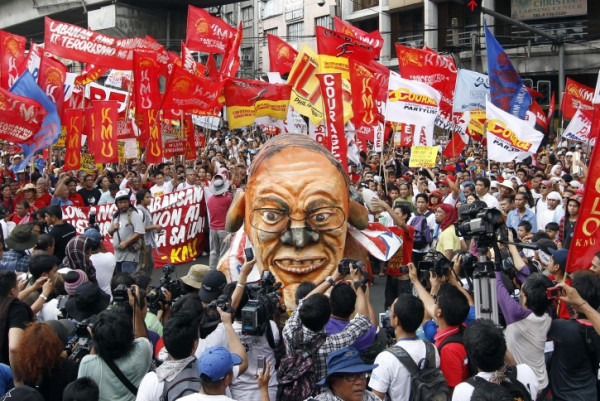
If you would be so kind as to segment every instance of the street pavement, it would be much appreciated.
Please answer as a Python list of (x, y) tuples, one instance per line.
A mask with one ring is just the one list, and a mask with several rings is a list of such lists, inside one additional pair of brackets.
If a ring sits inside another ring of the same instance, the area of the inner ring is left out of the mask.
[[(377, 314), (383, 312), (384, 312), (384, 303), (385, 277), (381, 277), (375, 276), (374, 284), (370, 289), (370, 299), (374, 309)], [(179, 265), (176, 265), (175, 273), (172, 275), (172, 279), (180, 278), (186, 275), (190, 266), (198, 263), (208, 265), (209, 261), (209, 256), (201, 256), (194, 261)], [(155, 269), (152, 275), (152, 285), (157, 285), (162, 275), (162, 269)]]

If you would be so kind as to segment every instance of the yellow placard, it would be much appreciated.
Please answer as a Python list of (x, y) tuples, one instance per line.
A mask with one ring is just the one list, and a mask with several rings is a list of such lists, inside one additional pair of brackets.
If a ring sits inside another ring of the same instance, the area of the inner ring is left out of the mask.
[(439, 148), (435, 146), (428, 147), (426, 146), (412, 146), (411, 149), (411, 155), (409, 165), (409, 167), (418, 167), (431, 168), (435, 167), (436, 160)]

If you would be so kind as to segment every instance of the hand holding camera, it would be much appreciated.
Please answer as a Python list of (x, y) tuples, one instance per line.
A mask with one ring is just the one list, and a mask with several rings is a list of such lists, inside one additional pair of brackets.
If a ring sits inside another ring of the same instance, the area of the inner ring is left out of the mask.
[(218, 306), (217, 305), (217, 310), (220, 316), (221, 320), (222, 323), (226, 325), (232, 325), (233, 321), (233, 314), (229, 312), (225, 311)]
[(140, 290), (138, 286), (134, 284), (134, 285), (127, 289), (127, 292), (129, 300), (129, 305), (135, 310), (137, 305), (139, 310), (141, 310), (140, 301)]

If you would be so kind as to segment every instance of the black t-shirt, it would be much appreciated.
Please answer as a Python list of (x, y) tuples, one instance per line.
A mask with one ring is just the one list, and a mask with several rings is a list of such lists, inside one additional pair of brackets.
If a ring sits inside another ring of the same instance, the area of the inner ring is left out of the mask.
[(9, 348), (8, 335), (11, 328), (25, 329), (27, 324), (30, 322), (30, 315), (31, 313), (28, 306), (21, 302), (13, 302), (8, 311), (8, 319), (6, 325), (4, 336), (5, 340), (0, 351), (0, 362), (9, 365)]
[(55, 246), (54, 255), (62, 262), (65, 256), (65, 250), (66, 246), (71, 239), (76, 236), (76, 230), (74, 226), (69, 223), (65, 223), (58, 225), (53, 226), (49, 234), (53, 236), (55, 241)]
[(547, 335), (555, 341), (555, 346), (551, 362), (551, 368), (549, 377), (552, 388), (553, 401), (585, 401), (597, 399), (596, 380), (587, 355), (587, 351), (580, 332), (580, 323), (572, 320), (560, 319), (553, 321)]
[(45, 401), (61, 401), (63, 398), (63, 392), (65, 387), (71, 382), (77, 379), (78, 371), (78, 365), (69, 360), (64, 360), (59, 367), (51, 371), (49, 375), (45, 377), (39, 385), (35, 383), (25, 383), (25, 384), (37, 389), (43, 396)]
[(82, 196), (84, 203), (85, 206), (92, 206), (97, 205), (101, 196), (101, 192), (98, 188), (94, 188), (91, 190), (89, 190), (84, 187), (77, 192)]

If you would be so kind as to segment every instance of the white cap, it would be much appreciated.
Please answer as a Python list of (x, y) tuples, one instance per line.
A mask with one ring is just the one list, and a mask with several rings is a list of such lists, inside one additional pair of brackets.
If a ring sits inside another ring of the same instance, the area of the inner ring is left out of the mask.
[(496, 181), (491, 181), (490, 188), (496, 188), (497, 190), (498, 186), (498, 182)]
[(115, 202), (124, 199), (130, 200), (130, 196), (129, 191), (125, 190), (119, 190), (116, 195), (115, 198)]
[(575, 188), (579, 188), (583, 187), (583, 184), (581, 182), (574, 180), (570, 182), (569, 181), (569, 185)]
[(569, 151), (566, 153), (567, 158), (569, 156), (573, 156), (573, 152)]
[(547, 195), (547, 199), (555, 200), (560, 201), (562, 200), (562, 197), (559, 192), (553, 191)]

